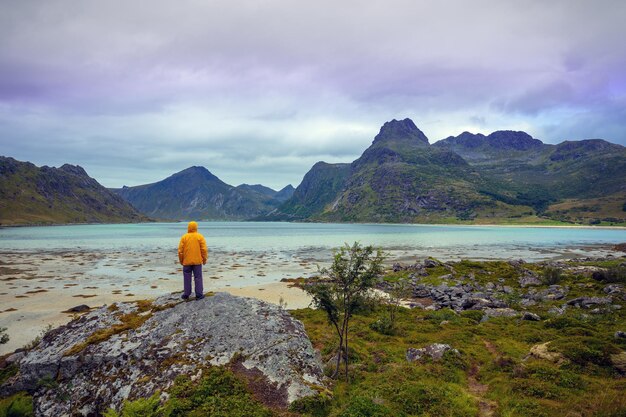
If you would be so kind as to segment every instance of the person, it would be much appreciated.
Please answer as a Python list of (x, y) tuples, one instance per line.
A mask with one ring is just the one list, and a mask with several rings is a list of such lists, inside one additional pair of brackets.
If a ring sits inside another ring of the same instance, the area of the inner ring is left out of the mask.
[(194, 289), (197, 301), (204, 298), (202, 270), (202, 265), (206, 264), (208, 256), (206, 241), (203, 235), (198, 232), (198, 225), (194, 220), (188, 223), (188, 232), (182, 236), (179, 243), (178, 252), (179, 261), (183, 266), (184, 290), (181, 298), (187, 300), (191, 293), (191, 278), (193, 273), (194, 281)]

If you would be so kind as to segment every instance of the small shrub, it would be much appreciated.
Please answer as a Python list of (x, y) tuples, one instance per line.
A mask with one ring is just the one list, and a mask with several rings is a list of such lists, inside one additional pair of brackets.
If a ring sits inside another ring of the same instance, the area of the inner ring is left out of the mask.
[(152, 397), (138, 399), (134, 401), (124, 401), (122, 408), (121, 414), (116, 413), (114, 410), (110, 409), (105, 412), (104, 417), (157, 417), (160, 403), (159, 394), (155, 393)]
[(611, 267), (605, 270), (595, 271), (592, 273), (592, 277), (594, 280), (606, 283), (626, 283), (626, 267), (622, 266), (617, 266), (615, 267)]
[(460, 317), (466, 318), (476, 323), (478, 323), (482, 320), (483, 316), (484, 315), (482, 311), (476, 310), (465, 310), (460, 313)]
[(476, 415), (478, 410), (475, 407), (474, 402), (464, 391), (454, 384), (446, 383), (439, 380), (431, 380), (423, 379), (415, 383), (409, 383), (397, 388), (392, 395), (392, 401), (399, 407), (401, 411), (409, 415), (425, 415), (458, 417), (472, 415)]
[(434, 311), (430, 311), (426, 314), (425, 318), (438, 323), (442, 321), (448, 321), (453, 322), (458, 321), (459, 317), (456, 312), (448, 308), (438, 310)]
[(589, 364), (593, 364), (605, 367), (611, 367), (611, 362), (610, 355), (619, 352), (619, 349), (612, 344), (597, 338), (582, 336), (574, 336), (566, 338), (559, 339), (550, 344), (550, 349), (555, 350), (560, 352), (574, 364), (584, 367)]
[(395, 332), (395, 328), (393, 323), (391, 319), (387, 316), (383, 316), (376, 320), (375, 322), (371, 323), (369, 327), (373, 330), (384, 335), (393, 335)]
[(554, 285), (560, 283), (563, 277), (561, 268), (550, 267), (546, 267), (543, 272), (542, 281), (545, 285)]
[(302, 413), (314, 417), (324, 417), (328, 415), (331, 398), (323, 394), (320, 394), (302, 398), (295, 401), (289, 406), (289, 410), (293, 412)]
[(9, 341), (9, 337), (7, 333), (6, 335), (6, 328), (0, 328), (0, 344), (4, 344), (8, 342)]
[(7, 398), (0, 400), (0, 417), (33, 417), (34, 415), (32, 397), (27, 394), (22, 392)]
[(569, 316), (558, 316), (545, 321), (544, 324), (545, 327), (554, 329), (561, 330), (569, 328), (586, 328), (587, 326), (583, 321), (575, 317)]
[(552, 384), (547, 382), (528, 379), (520, 379), (512, 382), (512, 391), (521, 395), (537, 398), (548, 399), (555, 399), (559, 398), (559, 393), (557, 387)]
[(391, 411), (386, 406), (374, 403), (371, 399), (359, 396), (351, 399), (348, 405), (339, 415), (339, 417), (392, 417), (399, 416), (398, 414)]
[(19, 369), (17, 365), (13, 364), (3, 369), (0, 369), (0, 385), (4, 384), (8, 379), (17, 374)]

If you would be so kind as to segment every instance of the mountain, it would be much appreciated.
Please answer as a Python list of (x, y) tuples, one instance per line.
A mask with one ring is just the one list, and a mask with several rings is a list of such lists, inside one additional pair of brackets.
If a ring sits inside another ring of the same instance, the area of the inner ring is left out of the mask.
[(273, 197), (276, 200), (280, 202), (284, 202), (292, 197), (295, 191), (295, 188), (290, 184), (289, 184), (283, 188), (276, 193)]
[[(409, 119), (387, 121), (361, 156), (350, 164), (334, 164), (342, 167), (342, 174), (334, 177), (328, 172), (330, 164), (318, 163), (306, 175), (292, 197), (273, 213), (275, 218), (326, 221), (385, 222), (452, 222), (472, 220), (482, 222), (521, 221), (538, 221), (542, 218), (570, 222), (626, 222), (626, 148), (598, 139), (566, 142), (556, 145), (546, 144), (522, 131), (497, 131), (487, 135), (464, 132), (458, 136), (444, 139), (430, 145), (427, 136)], [(336, 179), (328, 186), (327, 176)]]
[(317, 162), (304, 177), (301, 183), (293, 192), (292, 197), (285, 202), (280, 208), (269, 214), (271, 215), (259, 219), (274, 220), (295, 220), (306, 219), (317, 213), (324, 211), (327, 204), (330, 204), (336, 197), (337, 193), (341, 191), (344, 187), (346, 179), (350, 171), (350, 164), (331, 164), (323, 162)]
[(108, 190), (88, 175), (82, 167), (66, 164), (58, 168), (45, 166), (38, 167), (29, 162), (21, 162), (9, 157), (0, 157), (0, 225), (71, 223), (107, 223), (148, 221), (147, 217), (139, 213), (130, 205), (118, 196)]
[(247, 184), (242, 184), (236, 187), (237, 188), (243, 190), (249, 191), (253, 191), (258, 193), (272, 197), (276, 195), (277, 193), (278, 192), (268, 187), (264, 186), (260, 184), (251, 185)]
[(182, 220), (192, 219), (203, 220), (238, 220), (250, 218), (270, 212), (282, 201), (276, 199), (277, 192), (261, 185), (251, 185), (243, 184), (237, 187), (232, 186), (223, 182), (204, 167), (193, 166), (155, 183), (112, 190), (142, 213), (156, 218)]

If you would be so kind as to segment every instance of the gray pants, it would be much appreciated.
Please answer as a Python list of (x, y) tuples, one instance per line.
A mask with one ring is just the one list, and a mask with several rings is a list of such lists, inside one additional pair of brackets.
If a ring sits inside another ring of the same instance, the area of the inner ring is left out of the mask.
[(193, 272), (194, 282), (194, 286), (196, 297), (201, 297), (203, 294), (203, 284), (202, 269), (202, 265), (189, 265), (183, 266), (184, 288), (183, 296), (189, 296), (191, 293), (191, 278)]

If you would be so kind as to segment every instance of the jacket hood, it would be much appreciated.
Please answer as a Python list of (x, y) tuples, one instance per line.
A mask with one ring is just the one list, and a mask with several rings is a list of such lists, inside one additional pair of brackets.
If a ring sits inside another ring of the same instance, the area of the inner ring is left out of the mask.
[(188, 223), (188, 233), (197, 232), (198, 228), (198, 226), (197, 222), (193, 221), (192, 221)]

